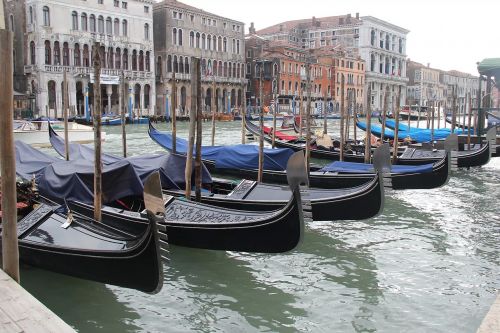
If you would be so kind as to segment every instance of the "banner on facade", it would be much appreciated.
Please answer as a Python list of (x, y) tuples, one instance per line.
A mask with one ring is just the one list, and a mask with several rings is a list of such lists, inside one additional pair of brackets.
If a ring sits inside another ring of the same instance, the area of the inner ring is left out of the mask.
[[(120, 83), (120, 77), (118, 76), (105, 75), (101, 74), (100, 78), (100, 82), (101, 84), (114, 85), (119, 85)], [(90, 83), (94, 84), (94, 76), (92, 73), (90, 76)]]

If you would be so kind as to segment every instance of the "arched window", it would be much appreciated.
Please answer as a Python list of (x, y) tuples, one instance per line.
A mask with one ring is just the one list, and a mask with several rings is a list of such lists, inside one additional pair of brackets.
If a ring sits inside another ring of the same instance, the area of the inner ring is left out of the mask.
[(109, 17), (107, 17), (106, 22), (106, 31), (107, 35), (112, 35), (112, 19)]
[(32, 24), (33, 24), (34, 20), (33, 11), (33, 9), (30, 5), (29, 10), (29, 23)]
[(128, 70), (129, 66), (128, 65), (128, 51), (129, 50), (125, 49), (124, 48), (123, 53), (122, 69), (127, 70)]
[(213, 75), (216, 76), (218, 75), (218, 61), (214, 61), (213, 64)]
[(30, 44), (30, 56), (31, 64), (34, 65), (36, 64), (36, 49), (34, 41), (31, 41)]
[(186, 75), (187, 74), (189, 74), (189, 62), (188, 57), (185, 57), (184, 61), (185, 61), (184, 67)]
[(203, 32), (201, 39), (202, 39), (202, 43), (201, 47), (202, 49), (206, 49), (206, 36)]
[(84, 67), (89, 67), (90, 63), (89, 58), (89, 49), (87, 44), (84, 44), (83, 50), (82, 61)]
[(73, 11), (72, 14), (72, 29), (74, 30), (78, 30), (78, 15), (76, 11)]
[(222, 37), (219, 36), (218, 39), (217, 51), (220, 51), (224, 50), (222, 48)]
[(119, 34), (120, 28), (119, 30), (120, 23), (118, 18), (115, 18), (114, 21), (114, 34), (115, 36), (119, 36)]
[(74, 60), (73, 62), (74, 66), (78, 67), (81, 66), (80, 49), (80, 48), (78, 43), (76, 43), (74, 47)]
[(69, 66), (69, 49), (68, 44), (66, 41), (63, 45), (63, 66)]
[(45, 6), (43, 8), (43, 22), (44, 26), (50, 26), (50, 12), (49, 7)]
[(232, 75), (232, 64), (233, 63), (229, 62), (229, 77), (233, 76)]
[(206, 71), (206, 59), (202, 59), (201, 62), (201, 71), (202, 75), (205, 75)]
[(223, 42), (223, 52), (227, 52), (227, 39), (228, 38), (224, 37)]
[(207, 37), (207, 49), (210, 50), (212, 49), (212, 36), (209, 34)]
[(198, 31), (196, 34), (196, 48), (200, 48), (200, 34)]
[(148, 50), (145, 55), (145, 70), (149, 72), (150, 70), (151, 72), (150, 59), (150, 53)]
[(138, 57), (139, 64), (138, 69), (139, 67), (139, 71), (144, 71), (144, 52), (141, 50), (139, 53), (139, 59)]
[(370, 59), (370, 69), (373, 73), (375, 70), (375, 56), (372, 52)]
[(173, 69), (174, 73), (178, 73), (178, 60), (177, 56), (174, 55), (173, 60)]
[(128, 25), (127, 20), (123, 20), (122, 23), (122, 36), (127, 36), (128, 32)]
[(81, 29), (82, 31), (86, 31), (88, 30), (87, 21), (87, 15), (86, 13), (82, 13), (81, 16)]
[(189, 37), (189, 45), (190, 47), (194, 47), (194, 33), (195, 32), (191, 31)]
[(399, 46), (398, 50), (399, 48), (399, 53), (403, 53), (403, 41), (400, 37), (399, 39)]
[(54, 49), (53, 53), (54, 59), (54, 65), (60, 65), (60, 49), (59, 42), (57, 41), (55, 42), (54, 43)]
[(147, 83), (144, 87), (144, 108), (148, 109), (150, 106), (150, 87)]
[(240, 54), (240, 40), (237, 40), (236, 43), (236, 53), (239, 54)]
[(373, 30), (371, 30), (371, 45), (374, 46), (375, 46), (375, 38), (376, 34), (375, 36), (375, 31)]
[(104, 34), (104, 20), (103, 16), (99, 16), (98, 19), (98, 32), (102, 34)]
[(137, 51), (135, 50), (133, 50), (132, 55), (132, 70), (135, 71), (137, 70)]
[(235, 78), (236, 76), (236, 64), (233, 64), (233, 70), (232, 77)]
[(180, 73), (184, 73), (184, 59), (181, 55), (179, 58), (179, 71)]
[(224, 62), (224, 72), (223, 70), (224, 74), (224, 75), (222, 76), (227, 77), (228, 72), (227, 71), (227, 62)]
[(236, 77), (239, 78), (240, 78), (240, 65), (238, 62), (237, 67)]
[(119, 48), (117, 48), (115, 54), (115, 69), (121, 69), (121, 49)]
[(177, 45), (177, 30), (178, 29), (174, 28), (172, 30), (172, 43), (173, 45)]
[(114, 49), (111, 47), (108, 48), (107, 56), (107, 60), (106, 62), (107, 68), (113, 68), (114, 64), (113, 60), (114, 56)]
[(167, 71), (168, 73), (172, 72), (172, 59), (171, 55), (168, 55), (167, 60)]
[(96, 20), (95, 15), (91, 14), (89, 18), (90, 24), (90, 31), (92, 32), (96, 32)]
[(182, 29), (179, 29), (178, 32), (178, 45), (182, 46), (183, 44), (183, 33)]
[(149, 25), (147, 22), (144, 26), (144, 38), (145, 40), (149, 40), (150, 36), (149, 35)]

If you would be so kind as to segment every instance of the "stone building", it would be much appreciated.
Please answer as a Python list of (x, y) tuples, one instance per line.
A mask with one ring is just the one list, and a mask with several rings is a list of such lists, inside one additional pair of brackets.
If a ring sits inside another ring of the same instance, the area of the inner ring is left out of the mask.
[(173, 78), (175, 73), (177, 96), (177, 104), (174, 108), (177, 115), (186, 115), (191, 104), (191, 57), (201, 58), (201, 72), (203, 103), (205, 111), (209, 111), (214, 97), (217, 112), (236, 111), (244, 102), (246, 80), (245, 75), (245, 66), (244, 23), (204, 11), (175, 0), (166, 0), (154, 5), (153, 20), (154, 18), (155, 42), (157, 102), (164, 115), (171, 99)]
[(23, 4), (23, 24), (25, 52), (24, 57), (17, 56), (17, 61), (23, 61), (27, 84), (27, 90), (35, 96), (35, 115), (43, 115), (60, 117), (63, 103), (63, 72), (66, 72), (69, 86), (69, 103), (77, 115), (83, 115), (87, 110), (91, 111), (93, 102), (93, 81), (92, 56), (95, 41), (100, 43), (99, 53), (102, 60), (101, 81), (102, 111), (118, 113), (120, 108), (119, 84), (123, 75), (126, 88), (129, 93), (129, 102), (136, 113), (151, 114), (155, 111), (155, 100), (153, 40), (152, 0), (24, 0), (18, 2)]
[(360, 17), (358, 13), (354, 18), (348, 13), (347, 15), (307, 19), (284, 22), (255, 32), (263, 38), (278, 41), (284, 41), (305, 49), (313, 49), (328, 46), (345, 52), (346, 56), (353, 58), (360, 56), (366, 64), (366, 80), (364, 84), (364, 92), (370, 84), (372, 91), (370, 96), (364, 95), (364, 106), (370, 100), (372, 110), (382, 110), (384, 97), (387, 87), (390, 94), (389, 102), (389, 109), (394, 105), (398, 88), (401, 87), (401, 102), (406, 99), (406, 84), (408, 80), (406, 76), (406, 37), (409, 31), (385, 21), (369, 16)]
[(409, 60), (408, 59), (407, 68), (407, 73), (409, 80), (407, 88), (407, 104), (412, 105), (429, 106), (431, 102), (439, 102), (443, 104), (446, 99), (445, 97), (446, 93), (446, 86), (441, 83), (440, 77), (441, 71), (430, 67), (430, 64), (425, 65)]

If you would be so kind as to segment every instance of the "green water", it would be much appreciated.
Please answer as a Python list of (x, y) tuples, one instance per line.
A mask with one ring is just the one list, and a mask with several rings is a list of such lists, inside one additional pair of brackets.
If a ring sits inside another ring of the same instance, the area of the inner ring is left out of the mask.
[[(130, 290), (77, 279), (27, 267), (21, 270), (22, 285), (79, 332), (392, 332), (475, 332), (495, 298), (500, 285), (499, 251), (500, 247), (500, 158), (495, 158), (485, 167), (455, 172), (446, 187), (430, 190), (411, 190), (387, 193), (383, 215), (364, 221), (316, 221), (307, 225), (303, 243), (294, 251), (281, 255), (252, 254), (199, 250), (170, 246), (170, 263), (165, 264), (163, 290), (154, 296)], [(163, 151), (147, 137), (147, 126), (127, 126), (129, 150), (131, 154)], [(241, 143), (240, 122), (218, 124), (216, 143)], [(121, 153), (120, 128), (106, 128), (105, 152)], [(210, 143), (210, 123), (205, 123), (203, 143)], [(179, 135), (186, 138), (186, 124), (179, 124)], [(328, 127), (335, 133), (338, 125), (332, 121)], [(167, 129), (167, 124), (158, 124), (159, 129)]]

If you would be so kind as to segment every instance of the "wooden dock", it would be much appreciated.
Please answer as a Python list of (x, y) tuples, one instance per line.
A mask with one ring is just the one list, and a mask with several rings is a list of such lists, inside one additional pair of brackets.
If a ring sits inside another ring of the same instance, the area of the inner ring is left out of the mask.
[(500, 293), (494, 302), (486, 316), (483, 320), (479, 328), (476, 333), (496, 333), (500, 332)]
[(8, 276), (4, 271), (0, 269), (0, 332), (74, 332), (76, 331), (72, 328), (34, 297), (30, 294), (21, 286)]

